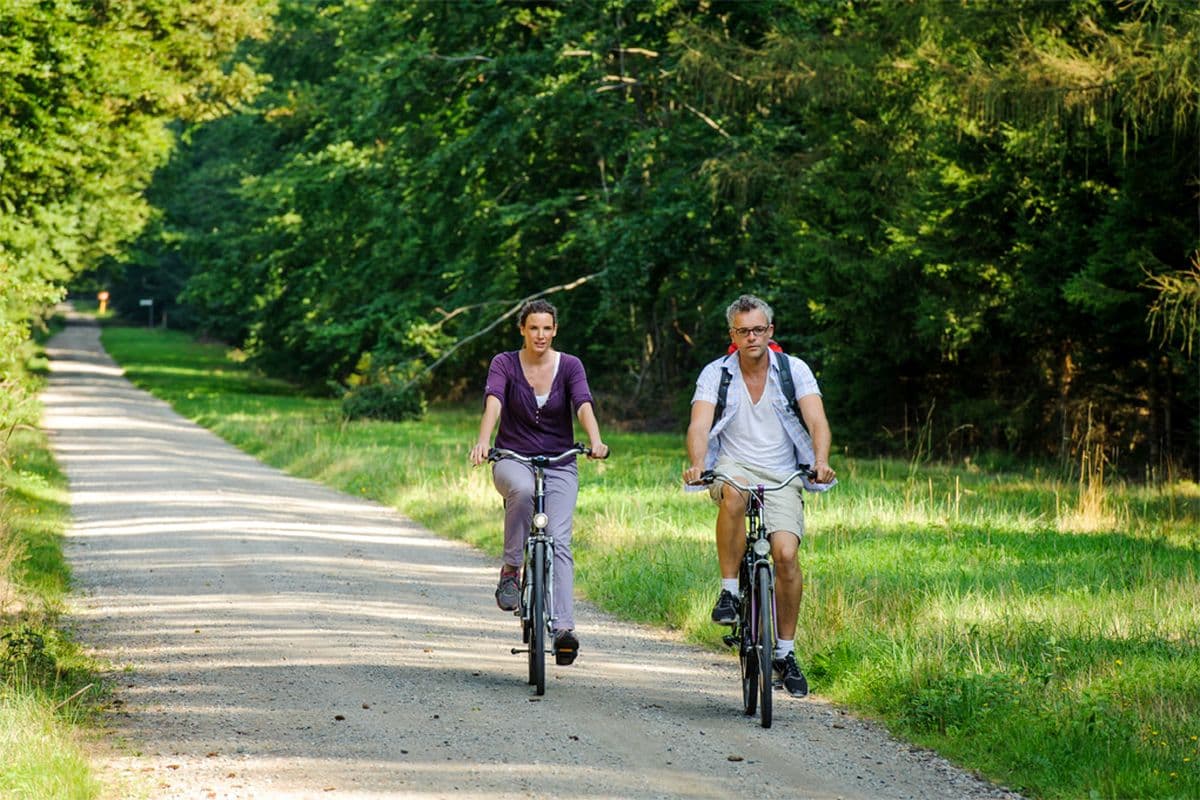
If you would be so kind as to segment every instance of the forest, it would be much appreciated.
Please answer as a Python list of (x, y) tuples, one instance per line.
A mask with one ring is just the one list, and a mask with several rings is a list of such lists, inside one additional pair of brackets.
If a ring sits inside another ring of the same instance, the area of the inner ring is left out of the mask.
[(559, 347), (584, 358), (602, 418), (623, 428), (682, 431), (695, 374), (729, 343), (723, 308), (742, 291), (760, 295), (775, 307), (777, 339), (816, 370), (840, 450), (956, 460), (993, 458), (1050, 463), (1069, 473), (1089, 457), (1137, 480), (1193, 476), (1200, 467), (1200, 56), (1200, 6), (1172, 0), (734, 2), (725, 0), (410, 2), (355, 0), (135, 0), (6, 0), (0, 15), (0, 423), (23, 418), (25, 342), (68, 289), (90, 298), (102, 289), (131, 321), (170, 326), (239, 348), (257, 368), (311, 392), (342, 395), (346, 415), (396, 418), (419, 413), (427, 401), (476, 401), (491, 354), (516, 347), (514, 310), (523, 297), (544, 296), (560, 308)]

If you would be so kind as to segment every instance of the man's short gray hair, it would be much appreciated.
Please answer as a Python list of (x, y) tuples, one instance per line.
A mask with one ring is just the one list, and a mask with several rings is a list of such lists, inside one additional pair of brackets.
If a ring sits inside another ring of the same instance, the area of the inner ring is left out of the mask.
[(732, 329), (735, 315), (759, 310), (764, 313), (768, 324), (773, 324), (773, 311), (770, 305), (756, 296), (744, 294), (731, 303), (726, 310), (727, 323)]

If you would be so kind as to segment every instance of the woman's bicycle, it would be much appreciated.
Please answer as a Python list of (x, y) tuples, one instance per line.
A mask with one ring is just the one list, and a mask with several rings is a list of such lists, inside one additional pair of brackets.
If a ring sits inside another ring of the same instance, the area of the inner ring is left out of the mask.
[(739, 570), (739, 586), (740, 596), (737, 620), (731, 633), (722, 638), (726, 645), (739, 647), (744, 713), (749, 717), (759, 710), (762, 727), (769, 728), (772, 723), (773, 660), (777, 633), (774, 590), (774, 568), (771, 558), (771, 547), (763, 516), (766, 493), (783, 489), (802, 475), (812, 479), (817, 475), (807, 464), (800, 467), (779, 484), (746, 486), (726, 474), (709, 470), (702, 473), (698, 484), (709, 485), (718, 480), (747, 495), (746, 513), (746, 549)]
[(549, 521), (545, 508), (545, 468), (579, 455), (591, 455), (591, 449), (577, 442), (568, 450), (553, 456), (540, 455), (528, 457), (507, 449), (494, 448), (489, 451), (487, 461), (492, 462), (507, 458), (532, 466), (534, 473), (533, 513), (524, 551), (519, 607), (514, 613), (521, 618), (523, 648), (512, 648), (512, 654), (528, 653), (529, 683), (534, 686), (538, 696), (545, 694), (545, 670), (546, 636), (552, 634), (555, 617), (553, 599), (553, 577), (554, 541), (547, 529)]

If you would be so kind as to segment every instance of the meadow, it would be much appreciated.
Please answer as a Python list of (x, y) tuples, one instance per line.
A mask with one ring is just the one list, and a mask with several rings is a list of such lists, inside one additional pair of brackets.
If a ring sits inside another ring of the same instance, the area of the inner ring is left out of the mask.
[[(800, 549), (806, 584), (796, 651), (815, 692), (886, 724), (899, 736), (929, 748), (1033, 798), (1200, 797), (1200, 487), (1186, 480), (1159, 486), (1135, 485), (1092, 473), (1082, 481), (1039, 468), (1001, 472), (968, 462), (952, 465), (838, 455), (839, 487), (808, 502), (809, 533)], [(334, 400), (303, 396), (288, 385), (258, 376), (226, 348), (165, 331), (108, 327), (102, 340), (133, 381), (173, 404), (179, 411), (268, 463), (397, 508), (438, 532), (499, 555), (500, 502), (484, 469), (472, 469), (465, 457), (478, 426), (477, 408), (436, 408), (416, 423), (344, 422)], [(614, 455), (606, 462), (583, 462), (575, 541), (579, 594), (612, 614), (673, 630), (717, 651), (722, 630), (707, 621), (717, 584), (712, 533), (713, 509), (703, 494), (683, 493), (679, 479), (684, 460), (682, 435), (605, 432)]]

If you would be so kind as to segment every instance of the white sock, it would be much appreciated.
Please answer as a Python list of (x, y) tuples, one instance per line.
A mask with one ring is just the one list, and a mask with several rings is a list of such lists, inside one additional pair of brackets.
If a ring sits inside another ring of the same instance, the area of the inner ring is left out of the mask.
[(777, 639), (777, 643), (775, 651), (775, 659), (784, 659), (788, 653), (793, 652), (794, 648), (794, 640)]
[(723, 590), (728, 591), (736, 597), (740, 597), (739, 583), (737, 578), (726, 579), (722, 578), (721, 582)]

